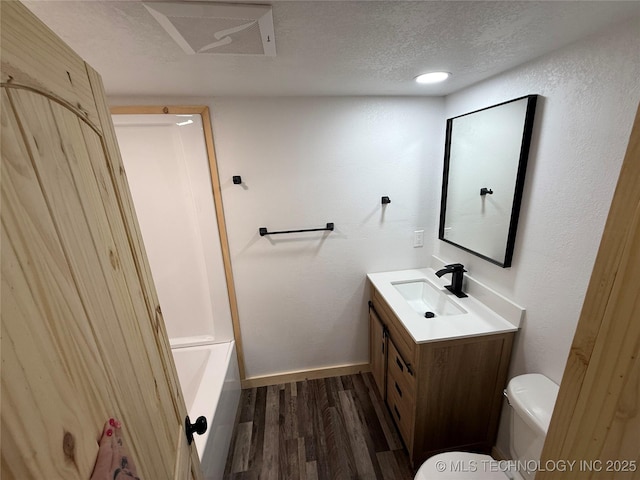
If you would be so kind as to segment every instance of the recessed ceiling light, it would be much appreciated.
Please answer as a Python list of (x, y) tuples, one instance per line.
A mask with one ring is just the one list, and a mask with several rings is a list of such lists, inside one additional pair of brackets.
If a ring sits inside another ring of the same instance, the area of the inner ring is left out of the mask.
[(433, 72), (422, 74), (415, 78), (416, 82), (422, 84), (429, 84), (441, 82), (447, 79), (451, 73), (445, 72), (438, 71), (440, 72)]

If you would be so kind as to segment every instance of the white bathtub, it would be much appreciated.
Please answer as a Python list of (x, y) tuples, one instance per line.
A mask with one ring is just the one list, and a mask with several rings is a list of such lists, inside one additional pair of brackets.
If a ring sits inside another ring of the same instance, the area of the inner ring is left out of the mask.
[(207, 418), (208, 428), (204, 435), (194, 437), (197, 450), (200, 458), (205, 479), (210, 480), (222, 479), (240, 397), (240, 384), (237, 360), (235, 350), (235, 342), (202, 345), (203, 339), (189, 339), (180, 339), (176, 342), (172, 341), (172, 351), (189, 416), (192, 422), (202, 415)]

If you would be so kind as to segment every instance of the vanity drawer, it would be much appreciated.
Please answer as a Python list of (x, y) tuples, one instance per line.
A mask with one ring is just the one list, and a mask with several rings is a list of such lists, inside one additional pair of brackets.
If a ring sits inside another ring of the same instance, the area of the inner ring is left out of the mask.
[[(394, 388), (403, 398), (410, 398), (412, 402), (415, 400), (416, 382), (415, 372), (409, 369), (402, 356), (397, 349), (393, 341), (388, 341), (388, 348), (387, 366), (388, 374), (388, 389)], [(398, 383), (396, 387), (393, 382)]]
[(415, 363), (415, 343), (413, 339), (376, 289), (372, 286), (372, 299), (374, 307), (380, 318), (387, 327), (391, 338), (396, 345), (398, 350), (401, 354), (403, 359), (411, 366)]
[(413, 448), (411, 440), (412, 428), (414, 421), (412, 412), (415, 405), (414, 399), (409, 397), (404, 391), (401, 396), (396, 386), (401, 384), (390, 374), (388, 378), (387, 399), (387, 404), (390, 410), (391, 414), (406, 445), (410, 452)]

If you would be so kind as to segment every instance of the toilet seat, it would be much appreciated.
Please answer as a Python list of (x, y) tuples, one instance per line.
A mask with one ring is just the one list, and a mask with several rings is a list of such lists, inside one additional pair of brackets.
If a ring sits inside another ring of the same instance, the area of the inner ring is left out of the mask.
[(433, 456), (423, 463), (417, 472), (414, 480), (462, 480), (466, 479), (483, 480), (506, 480), (512, 478), (521, 478), (517, 473), (515, 477), (513, 473), (507, 474), (496, 467), (495, 460), (489, 455), (461, 452), (448, 452)]

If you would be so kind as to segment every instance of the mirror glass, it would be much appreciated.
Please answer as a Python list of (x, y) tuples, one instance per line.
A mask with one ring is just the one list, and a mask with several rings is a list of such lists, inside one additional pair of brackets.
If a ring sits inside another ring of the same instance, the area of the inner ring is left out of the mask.
[(511, 263), (531, 137), (537, 95), (530, 95), (446, 120), (447, 127), (439, 235), (440, 239), (503, 267), (509, 267)]

